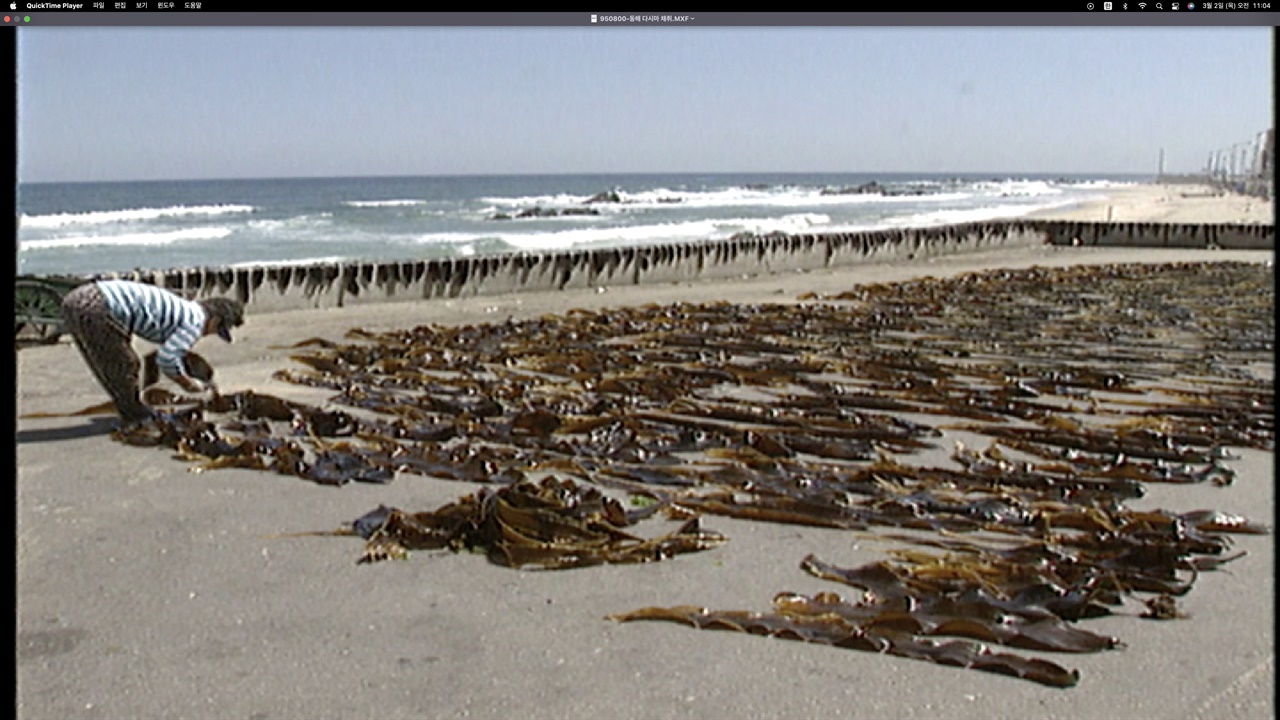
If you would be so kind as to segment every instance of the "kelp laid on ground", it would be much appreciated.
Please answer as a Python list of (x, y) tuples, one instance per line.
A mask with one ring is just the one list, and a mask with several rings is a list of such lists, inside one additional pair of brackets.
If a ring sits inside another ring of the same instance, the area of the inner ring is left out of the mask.
[(684, 522), (678, 529), (655, 538), (642, 538), (626, 530), (652, 511), (627, 512), (618, 500), (604, 496), (598, 489), (582, 486), (568, 479), (548, 478), (539, 483), (520, 481), (494, 490), (486, 489), (430, 512), (410, 513), (382, 506), (352, 522), (350, 532), (368, 540), (362, 562), (405, 557), (410, 550), (440, 549), (485, 551), (494, 563), (516, 568), (562, 569), (612, 563), (636, 563), (656, 561), (680, 554), (718, 547), (726, 540), (721, 534), (701, 529), (698, 517)]
[[(812, 575), (864, 590), (862, 598), (852, 601), (827, 591), (811, 597), (786, 592), (776, 595), (772, 612), (716, 611), (688, 606), (643, 608), (610, 616), (616, 621), (661, 620), (683, 623), (702, 629), (730, 630), (926, 660), (1014, 676), (1052, 686), (1069, 688), (1079, 681), (1079, 673), (1049, 661), (989, 650), (988, 644), (1033, 651), (1089, 653), (1121, 647), (1119, 639), (1086, 631), (1073, 622), (1111, 614), (1136, 592), (1154, 593), (1141, 617), (1159, 619), (1184, 618), (1174, 599), (1190, 591), (1195, 574), (1240, 557), (1220, 555), (1230, 544), (1221, 532), (1261, 533), (1267, 531), (1242, 519), (1206, 511), (1183, 513), (1121, 511), (1063, 524), (1053, 531), (1047, 518), (1031, 540), (982, 541), (955, 537), (899, 539), (946, 550), (940, 553), (909, 549), (890, 550), (891, 559), (849, 569), (808, 556), (801, 566)], [(942, 641), (949, 636), (964, 641)]]
[[(943, 543), (943, 557), (897, 554), (893, 565), (827, 574), (840, 582), (878, 582), (860, 602), (793, 598), (769, 615), (649, 609), (618, 618), (655, 617), (867, 649), (995, 671), (1063, 687), (1076, 677), (1055, 665), (969, 645), (975, 641), (1033, 650), (1054, 642), (1102, 648), (1060, 623), (1108, 613), (1127, 598), (1145, 594), (1146, 618), (1180, 618), (1175, 599), (1189, 591), (1197, 574), (1230, 561), (1228, 534), (1268, 531), (1244, 518), (1212, 512), (1137, 511), (1128, 505), (1157, 483), (1231, 485), (1234, 449), (1273, 450), (1274, 280), (1269, 266), (1241, 262), (1013, 269), (861, 287), (839, 295), (766, 305), (700, 304), (650, 305), (456, 327), (430, 326), (391, 332), (350, 331), (346, 343), (314, 338), (291, 347), (298, 368), (278, 371), (278, 380), (334, 391), (329, 410), (246, 391), (204, 400), (178, 399), (156, 424), (119, 434), (123, 441), (171, 447), (198, 469), (251, 467), (333, 485), (417, 475), (482, 483), (490, 488), (429, 514), (381, 508), (352, 525), (367, 542), (364, 561), (396, 556), (416, 547), (482, 547), (496, 563), (549, 568), (645, 559), (718, 545), (722, 539), (692, 527), (676, 532), (662, 551), (620, 526), (588, 525), (565, 506), (534, 524), (551, 536), (515, 533), (530, 522), (500, 497), (522, 497), (550, 481), (647, 498), (648, 510), (686, 521), (704, 515), (847, 529), (898, 528), (907, 547)], [(946, 443), (956, 447), (947, 466), (919, 462), (919, 455)], [(956, 534), (1009, 544), (1001, 550), (957, 544)]]

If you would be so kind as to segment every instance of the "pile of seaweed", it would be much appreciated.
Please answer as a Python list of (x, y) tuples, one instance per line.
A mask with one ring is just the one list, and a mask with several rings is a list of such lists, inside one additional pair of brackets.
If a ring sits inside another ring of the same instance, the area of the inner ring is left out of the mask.
[[(1093, 653), (1119, 644), (1076, 627), (1077, 620), (1113, 613), (1129, 598), (1143, 598), (1148, 618), (1173, 618), (1198, 573), (1232, 560), (1230, 534), (1268, 532), (1246, 518), (1210, 511), (1138, 511), (1127, 506), (1153, 483), (1233, 483), (1232, 448), (1273, 449), (1274, 283), (1270, 266), (1244, 263), (1176, 263), (1009, 270), (859, 287), (840, 295), (772, 304), (673, 304), (589, 311), (480, 325), (428, 326), (382, 334), (352, 329), (343, 343), (316, 338), (292, 346), (301, 369), (280, 370), (277, 379), (335, 392), (327, 409), (246, 391), (202, 401), (174, 397), (161, 421), (118, 434), (123, 442), (171, 447), (197, 468), (257, 468), (331, 485), (416, 475), (483, 483), (481, 491), (430, 513), (381, 507), (343, 529), (366, 539), (365, 562), (427, 548), (483, 548), (494, 561), (514, 567), (566, 568), (608, 562), (644, 562), (717, 546), (725, 539), (696, 525), (702, 514), (849, 529), (892, 528), (905, 548), (884, 561), (851, 570), (806, 558), (806, 571), (862, 590), (860, 597), (778, 595), (771, 613), (652, 607), (612, 616), (619, 620), (660, 619), (899, 655), (1012, 675), (1054, 686), (1073, 686), (1079, 675), (1049, 661), (989, 650), (986, 643), (1028, 650)], [(644, 539), (632, 526), (659, 513), (685, 523), (668, 535)], [(955, 446), (945, 467), (910, 461), (945, 444)], [(629, 511), (600, 491), (630, 494), (642, 509)], [(988, 446), (973, 450), (956, 439), (978, 437)]]

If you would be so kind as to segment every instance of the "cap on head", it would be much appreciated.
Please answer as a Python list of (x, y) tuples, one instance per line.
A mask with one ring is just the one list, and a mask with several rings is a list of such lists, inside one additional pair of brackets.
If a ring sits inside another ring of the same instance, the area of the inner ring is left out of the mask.
[(228, 342), (232, 340), (230, 328), (242, 326), (244, 311), (243, 304), (239, 301), (227, 298), (211, 298), (199, 301), (207, 316), (214, 320), (217, 333), (224, 341)]

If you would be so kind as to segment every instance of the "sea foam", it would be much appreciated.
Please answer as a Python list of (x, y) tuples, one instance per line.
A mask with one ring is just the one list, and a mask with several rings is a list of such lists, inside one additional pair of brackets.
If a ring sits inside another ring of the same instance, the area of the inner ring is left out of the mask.
[(20, 248), (28, 250), (37, 249), (72, 248), (91, 246), (143, 246), (166, 245), (186, 241), (220, 239), (231, 234), (233, 230), (223, 227), (205, 227), (166, 232), (134, 233), (111, 235), (84, 235), (45, 239), (26, 240), (21, 242)]
[(23, 215), (21, 221), (22, 226), (32, 228), (56, 228), (74, 225), (95, 225), (146, 221), (166, 217), (177, 217), (199, 215), (215, 215), (231, 213), (246, 213), (255, 211), (252, 205), (209, 205), (207, 206), (177, 206), (162, 208), (142, 208), (106, 211), (95, 211), (80, 213), (63, 213), (31, 216)]

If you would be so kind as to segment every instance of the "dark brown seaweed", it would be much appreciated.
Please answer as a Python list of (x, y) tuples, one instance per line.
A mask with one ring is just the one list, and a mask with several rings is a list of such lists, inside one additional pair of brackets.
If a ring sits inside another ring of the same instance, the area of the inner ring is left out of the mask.
[(1078, 684), (1080, 673), (1045, 660), (1025, 658), (1014, 654), (993, 652), (982, 643), (956, 640), (943, 642), (920, 637), (888, 627), (859, 626), (836, 614), (815, 615), (734, 611), (715, 611), (694, 607), (683, 606), (670, 608), (647, 608), (613, 615), (609, 618), (621, 622), (641, 620), (664, 620), (684, 623), (700, 629), (728, 630), (785, 639), (824, 644), (849, 649), (875, 652), (1013, 676), (1053, 687), (1068, 688)]
[(690, 519), (674, 531), (655, 538), (641, 538), (628, 531), (634, 520), (617, 501), (566, 479), (547, 478), (537, 485), (522, 481), (491, 491), (484, 490), (431, 512), (408, 513), (383, 506), (352, 522), (352, 531), (368, 541), (361, 563), (407, 555), (407, 551), (439, 548), (484, 550), (493, 562), (516, 568), (561, 569), (611, 563), (634, 563), (656, 561), (680, 554), (719, 547), (726, 539), (720, 534), (702, 529), (697, 518)]

